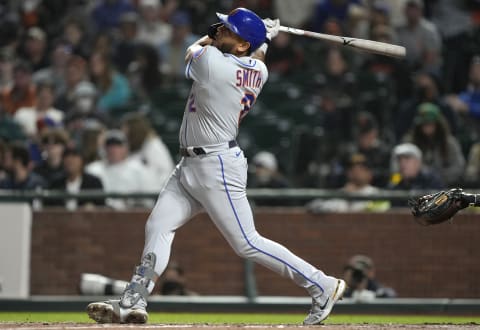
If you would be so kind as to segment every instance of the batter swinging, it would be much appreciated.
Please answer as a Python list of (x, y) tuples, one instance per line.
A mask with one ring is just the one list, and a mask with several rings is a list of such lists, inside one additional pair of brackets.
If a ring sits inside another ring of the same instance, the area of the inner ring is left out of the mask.
[(279, 20), (261, 19), (250, 10), (239, 8), (232, 11), (229, 15), (217, 14), (220, 22), (211, 26), (208, 34), (189, 47), (186, 56), (186, 75), (193, 83), (184, 114), (179, 136), (182, 159), (159, 196), (147, 222), (145, 230), (146, 238), (141, 264), (136, 268), (131, 281), (120, 299), (89, 304), (87, 310), (90, 317), (100, 323), (147, 323), (146, 299), (153, 289), (155, 281), (167, 266), (175, 231), (201, 210), (206, 211), (218, 229), (239, 256), (250, 259), (293, 281), (298, 285), (305, 288), (312, 298), (312, 309), (303, 324), (320, 324), (329, 314), (336, 301), (341, 298), (345, 289), (345, 282), (325, 274), (292, 253), (281, 245), (263, 237), (256, 231), (251, 209), (246, 196), (247, 161), (235, 140), (240, 122), (253, 106), (268, 76), (264, 60), (269, 40), (278, 34), (280, 24)]

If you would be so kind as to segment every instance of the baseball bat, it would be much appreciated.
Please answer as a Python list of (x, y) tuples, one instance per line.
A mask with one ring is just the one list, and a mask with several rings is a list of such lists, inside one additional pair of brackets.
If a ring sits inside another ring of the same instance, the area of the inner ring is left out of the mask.
[(308, 31), (284, 26), (280, 26), (279, 30), (287, 33), (309, 37), (317, 39), (330, 41), (334, 43), (358, 49), (372, 53), (384, 55), (399, 58), (405, 57), (406, 53), (405, 47), (397, 45), (386, 43), (363, 39), (352, 38), (340, 36), (326, 34)]

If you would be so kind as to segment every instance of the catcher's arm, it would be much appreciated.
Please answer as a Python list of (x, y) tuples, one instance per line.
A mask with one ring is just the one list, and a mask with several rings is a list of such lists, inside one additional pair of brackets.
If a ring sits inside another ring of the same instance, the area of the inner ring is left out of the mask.
[(474, 194), (462, 193), (462, 200), (470, 206), (480, 207), (480, 194)]
[(434, 194), (425, 195), (418, 198), (409, 200), (409, 205), (415, 220), (422, 225), (432, 225), (441, 223), (450, 219), (460, 210), (470, 206), (480, 206), (480, 196), (476, 194), (470, 194), (464, 193), (462, 189), (457, 188), (446, 191), (441, 191)]

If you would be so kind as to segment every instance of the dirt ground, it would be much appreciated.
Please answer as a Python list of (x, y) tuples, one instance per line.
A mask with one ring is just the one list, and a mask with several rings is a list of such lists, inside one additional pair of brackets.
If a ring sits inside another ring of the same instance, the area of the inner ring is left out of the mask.
[(63, 323), (0, 323), (0, 330), (10, 329), (19, 330), (25, 329), (26, 330), (40, 329), (57, 330), (80, 330), (103, 329), (113, 330), (122, 329), (148, 329), (171, 330), (237, 330), (241, 329), (254, 330), (272, 330), (276, 329), (287, 330), (308, 329), (331, 330), (349, 330), (358, 329), (362, 330), (371, 329), (379, 330), (382, 329), (395, 330), (428, 329), (452, 329), (456, 330), (463, 329), (480, 329), (480, 324), (467, 324), (463, 325), (445, 324), (437, 325), (433, 324), (413, 325), (389, 324), (380, 324), (350, 325), (346, 324), (313, 326), (285, 325), (266, 326), (264, 325), (206, 325), (181, 325), (177, 324), (173, 325), (164, 324), (136, 325), (89, 324)]

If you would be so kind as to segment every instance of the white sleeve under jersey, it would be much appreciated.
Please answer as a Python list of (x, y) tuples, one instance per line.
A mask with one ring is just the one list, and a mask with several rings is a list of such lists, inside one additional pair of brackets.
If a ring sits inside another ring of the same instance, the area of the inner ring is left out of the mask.
[(247, 57), (237, 57), (233, 55), (223, 53), (213, 46), (204, 46), (194, 53), (186, 68), (186, 77), (193, 80), (191, 91), (186, 106), (179, 135), (180, 147), (216, 145), (236, 139), (240, 122), (244, 116), (248, 114), (268, 77), (268, 72), (266, 66), (262, 61)]

